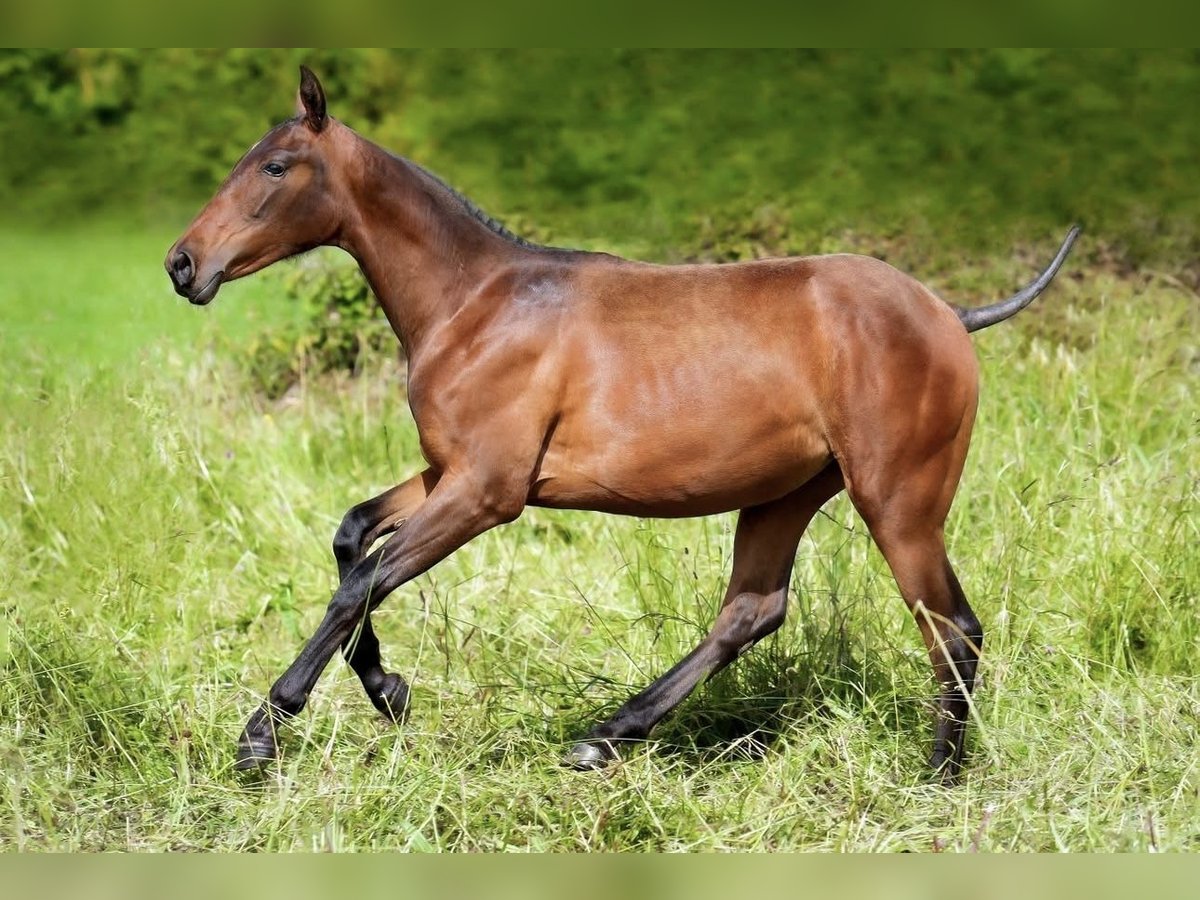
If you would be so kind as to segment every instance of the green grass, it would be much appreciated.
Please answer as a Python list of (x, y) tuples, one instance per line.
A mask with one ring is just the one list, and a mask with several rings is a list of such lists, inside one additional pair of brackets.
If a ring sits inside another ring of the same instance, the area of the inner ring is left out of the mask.
[[(125, 365), (161, 342), (176, 348), (196, 348), (214, 335), (244, 336), (293, 314), (266, 301), (279, 290), (267, 279), (249, 280), (229, 285), (221, 293), (230, 302), (194, 310), (171, 291), (162, 263), (176, 234), (119, 218), (93, 220), (57, 230), (29, 230), (10, 225), (0, 226), (0, 270), (5, 274), (0, 289), (0, 352), (12, 363), (23, 358), (29, 371), (45, 378)], [(176, 223), (181, 232), (187, 220)]]
[[(1118, 278), (1097, 267), (1067, 279), (1018, 320), (976, 337), (985, 384), (973, 450), (949, 527), (950, 553), (987, 632), (972, 759), (965, 784), (946, 790), (926, 780), (932, 685), (921, 640), (879, 555), (844, 498), (816, 520), (798, 553), (790, 617), (783, 630), (702, 689), (641, 748), (604, 774), (574, 775), (555, 764), (573, 737), (697, 643), (713, 618), (729, 566), (733, 517), (663, 522), (537, 510), (477, 540), (391, 598), (375, 616), (389, 665), (414, 683), (411, 720), (397, 728), (375, 715), (345, 664), (335, 661), (286, 738), (278, 777), (249, 785), (232, 772), (235, 739), (246, 717), (318, 622), (336, 580), (328, 543), (344, 509), (418, 467), (417, 443), (397, 373), (382, 363), (369, 378), (316, 382), (274, 404), (252, 394), (238, 365), (237, 337), (284, 316), (266, 279), (233, 286), (203, 312), (172, 298), (158, 264), (170, 236), (79, 234), (4, 241), (0, 375), (0, 752), (4, 781), (0, 846), (31, 849), (482, 849), (1195, 850), (1200, 848), (1198, 517), (1197, 297), (1165, 277)], [(935, 284), (955, 296), (980, 297), (1028, 272), (1014, 262), (936, 272)]]

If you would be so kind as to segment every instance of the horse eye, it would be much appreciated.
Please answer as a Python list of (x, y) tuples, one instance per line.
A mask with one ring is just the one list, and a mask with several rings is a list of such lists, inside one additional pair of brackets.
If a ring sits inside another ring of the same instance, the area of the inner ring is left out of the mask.
[(283, 175), (285, 171), (285, 167), (281, 163), (275, 162), (270, 162), (263, 166), (263, 172), (273, 177), (279, 177)]

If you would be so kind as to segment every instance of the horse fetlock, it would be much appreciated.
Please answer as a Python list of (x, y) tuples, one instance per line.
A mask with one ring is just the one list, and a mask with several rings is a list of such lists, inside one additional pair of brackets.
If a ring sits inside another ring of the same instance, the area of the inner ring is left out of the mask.
[(269, 717), (273, 722), (281, 723), (296, 716), (303, 710), (307, 702), (308, 696), (306, 692), (300, 691), (292, 691), (277, 684), (272, 688), (268, 701), (260, 711)]

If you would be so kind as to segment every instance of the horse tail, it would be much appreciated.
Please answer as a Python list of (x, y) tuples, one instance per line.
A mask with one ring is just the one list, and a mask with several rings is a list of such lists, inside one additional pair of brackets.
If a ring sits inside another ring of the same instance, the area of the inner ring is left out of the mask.
[(991, 326), (1011, 317), (1026, 307), (1045, 290), (1055, 276), (1065, 260), (1081, 230), (1078, 225), (1073, 225), (1068, 232), (1055, 257), (1043, 272), (1030, 284), (1010, 298), (987, 306), (968, 309), (952, 306), (967, 331), (974, 332)]

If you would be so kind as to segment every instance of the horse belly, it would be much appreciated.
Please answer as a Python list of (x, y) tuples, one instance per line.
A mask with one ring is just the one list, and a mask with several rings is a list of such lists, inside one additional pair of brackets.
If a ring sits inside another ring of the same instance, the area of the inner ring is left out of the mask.
[(797, 396), (730, 383), (691, 398), (674, 395), (670, 403), (655, 402), (655, 397), (600, 398), (587, 406), (588, 416), (563, 418), (549, 441), (529, 499), (532, 504), (656, 517), (707, 515), (764, 503), (790, 492), (820, 471), (831, 458), (815, 413)]

